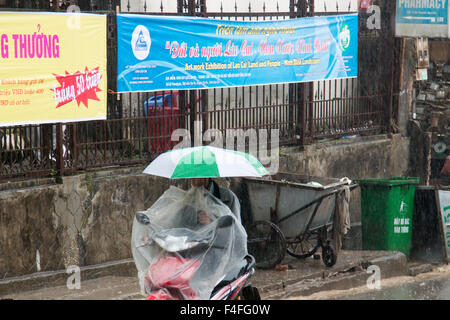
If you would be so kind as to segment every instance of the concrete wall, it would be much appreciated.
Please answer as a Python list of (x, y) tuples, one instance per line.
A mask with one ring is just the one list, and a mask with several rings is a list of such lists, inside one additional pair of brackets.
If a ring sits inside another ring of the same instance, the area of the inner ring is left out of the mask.
[[(27, 186), (20, 183), (0, 185), (0, 279), (34, 273), (38, 271), (63, 270), (72, 265), (83, 266), (97, 264), (131, 257), (130, 241), (133, 218), (136, 211), (148, 208), (169, 186), (173, 181), (141, 174), (143, 167), (137, 167), (82, 174), (63, 178), (62, 184), (51, 183), (46, 185)], [(384, 136), (366, 138), (342, 139), (308, 146), (301, 153), (296, 148), (282, 149), (280, 160), (280, 170), (316, 176), (360, 178), (369, 177), (389, 177), (393, 175), (408, 175), (409, 139), (396, 135), (391, 138)], [(351, 218), (353, 223), (360, 221), (359, 202), (359, 191), (357, 188), (352, 194)], [(238, 195), (242, 194), (239, 179), (232, 179), (231, 187)], [(186, 187), (186, 181), (176, 181), (182, 187)]]
[(413, 118), (413, 105), (414, 93), (413, 86), (416, 74), (416, 69), (415, 69), (417, 61), (415, 45), (415, 39), (405, 39), (403, 40), (403, 60), (401, 68), (400, 88), (399, 97), (398, 128), (400, 133), (407, 135), (408, 131), (408, 126), (409, 120)]
[(0, 191), (0, 279), (32, 273), (39, 271), (62, 270), (71, 265), (84, 266), (131, 257), (130, 243), (132, 222), (135, 212), (149, 207), (169, 186), (169, 180), (141, 174), (142, 167), (83, 174), (76, 176), (63, 178), (63, 183), (29, 187), (13, 186), (19, 188)]
[(393, 135), (389, 138), (386, 134), (377, 136), (361, 137), (333, 140), (323, 142), (319, 142), (305, 147), (303, 152), (293, 152), (293, 149), (285, 149), (280, 156), (280, 171), (285, 171), (294, 172), (316, 176), (343, 177), (348, 177), (352, 179), (356, 179), (368, 177), (377, 178), (387, 177), (397, 174), (404, 174), (408, 171), (409, 153), (409, 139), (400, 135)]

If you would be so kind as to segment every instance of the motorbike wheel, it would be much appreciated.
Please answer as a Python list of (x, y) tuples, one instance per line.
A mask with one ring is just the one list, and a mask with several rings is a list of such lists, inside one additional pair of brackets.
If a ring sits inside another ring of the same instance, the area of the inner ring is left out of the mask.
[(256, 262), (256, 268), (265, 269), (272, 269), (283, 260), (286, 250), (286, 241), (284, 236), (280, 229), (274, 224), (269, 221), (263, 220), (261, 221), (257, 221), (247, 228), (247, 245), (248, 253), (254, 257)]
[(243, 288), (241, 294), (239, 295), (241, 300), (261, 300), (260, 293), (259, 295), (259, 291), (257, 288), (250, 285)]

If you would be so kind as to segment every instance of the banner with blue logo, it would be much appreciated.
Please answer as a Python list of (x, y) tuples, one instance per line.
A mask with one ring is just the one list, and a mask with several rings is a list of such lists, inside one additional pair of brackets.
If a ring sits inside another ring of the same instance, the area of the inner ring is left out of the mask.
[(396, 36), (415, 37), (442, 37), (447, 38), (449, 35), (449, 24), (450, 9), (448, 5), (448, 0), (397, 0), (396, 9)]
[(260, 22), (217, 20), (193, 17), (119, 14), (117, 18), (118, 48), (118, 69), (117, 92), (131, 92), (165, 90), (200, 89), (286, 83), (357, 77), (358, 14), (316, 17)]

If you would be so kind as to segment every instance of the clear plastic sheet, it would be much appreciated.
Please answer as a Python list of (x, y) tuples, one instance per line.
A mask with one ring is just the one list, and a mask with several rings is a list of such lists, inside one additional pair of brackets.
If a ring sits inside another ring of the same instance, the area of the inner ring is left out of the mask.
[[(247, 238), (246, 231), (227, 206), (203, 188), (191, 188), (188, 192), (172, 186), (147, 210), (138, 212), (134, 220), (131, 240), (133, 256), (142, 288), (148, 294), (155, 291), (161, 299), (209, 299), (214, 288), (231, 268), (242, 261), (247, 254)], [(199, 223), (198, 214), (208, 214), (210, 222), (206, 224)]]

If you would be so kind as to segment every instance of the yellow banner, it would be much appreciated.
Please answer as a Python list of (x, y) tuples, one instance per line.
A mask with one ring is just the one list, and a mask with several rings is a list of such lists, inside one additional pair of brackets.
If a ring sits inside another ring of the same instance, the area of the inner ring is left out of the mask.
[(0, 16), (0, 126), (78, 121), (106, 119), (107, 101), (107, 73), (106, 66), (107, 60), (106, 15), (63, 13), (22, 13), (2, 12)]

